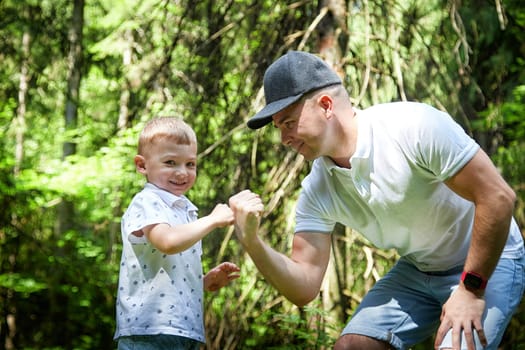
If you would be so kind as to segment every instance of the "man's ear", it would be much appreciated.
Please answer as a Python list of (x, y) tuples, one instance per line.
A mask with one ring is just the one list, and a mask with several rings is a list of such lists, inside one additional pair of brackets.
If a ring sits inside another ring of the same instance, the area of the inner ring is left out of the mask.
[(145, 158), (141, 155), (137, 155), (134, 157), (134, 161), (136, 168), (136, 170), (140, 173), (146, 175), (146, 169)]
[(318, 101), (319, 105), (325, 110), (325, 114), (328, 118), (332, 115), (333, 107), (333, 100), (331, 96), (326, 94), (323, 94), (319, 96)]

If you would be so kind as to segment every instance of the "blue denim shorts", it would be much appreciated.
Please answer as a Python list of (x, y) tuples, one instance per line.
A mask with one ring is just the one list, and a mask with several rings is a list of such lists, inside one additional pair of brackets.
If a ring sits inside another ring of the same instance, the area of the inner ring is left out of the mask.
[[(368, 292), (341, 334), (360, 334), (387, 342), (397, 349), (404, 349), (421, 342), (434, 335), (440, 323), (441, 308), (458, 285), (463, 268), (462, 266), (448, 271), (428, 273), (422, 272), (405, 259), (400, 259), (394, 267)], [(525, 278), (525, 257), (518, 259), (501, 259), (489, 281), (485, 292), (486, 310), (483, 321), (484, 331), (489, 344), (484, 350), (496, 350), (511, 318), (519, 305), (524, 292)], [(449, 331), (440, 348), (452, 348), (451, 332)], [(476, 334), (476, 349), (482, 349)], [(467, 349), (464, 340), (461, 349)]]
[(180, 350), (199, 350), (201, 343), (196, 340), (180, 336), (159, 334), (160, 335), (137, 335), (120, 337), (118, 340), (118, 350), (157, 350), (161, 349)]

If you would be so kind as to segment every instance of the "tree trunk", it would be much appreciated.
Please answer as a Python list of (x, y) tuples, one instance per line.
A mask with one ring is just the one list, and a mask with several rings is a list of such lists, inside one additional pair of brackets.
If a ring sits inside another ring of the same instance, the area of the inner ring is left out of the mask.
[(130, 87), (126, 73), (131, 65), (132, 61), (132, 53), (133, 37), (131, 29), (127, 29), (124, 33), (124, 39), (128, 44), (124, 49), (122, 54), (123, 58), (122, 62), (124, 73), (122, 88), (119, 104), (120, 104), (119, 112), (119, 116), (117, 124), (117, 130), (120, 131), (125, 129), (128, 123), (129, 119), (129, 103), (131, 94)]
[[(26, 100), (28, 88), (29, 74), (29, 63), (31, 35), (27, 29), (22, 36), (22, 59), (20, 73), (20, 78), (18, 94), (18, 106), (15, 125), (15, 137), (16, 141), (15, 150), (15, 163), (13, 172), (15, 177), (19, 174), (22, 164), (24, 152), (24, 141), (26, 129), (26, 119), (25, 121), (27, 107)], [(13, 290), (9, 289), (5, 295), (6, 315), (1, 325), (6, 326), (4, 346), (6, 350), (15, 349), (15, 344), (17, 313), (16, 303), (12, 302), (13, 296)], [(10, 266), (9, 271), (14, 273), (17, 254), (10, 254), (7, 260)], [(18, 246), (18, 240), (16, 240), (15, 246)]]
[[(63, 159), (76, 153), (76, 131), (78, 119), (79, 96), (82, 66), (82, 35), (84, 11), (84, 0), (74, 0), (73, 12), (69, 36), (68, 73), (68, 81), (66, 95), (65, 118), (65, 130), (68, 134), (68, 138), (63, 145)], [(63, 237), (65, 233), (75, 228), (75, 211), (74, 202), (67, 197), (63, 197), (57, 209), (57, 224), (56, 231), (57, 237)], [(60, 288), (51, 288), (49, 297), (50, 303), (50, 308), (48, 325), (56, 322), (60, 322), (68, 319), (68, 296), (64, 295)], [(53, 332), (53, 338), (50, 343), (59, 346), (68, 342), (71, 337), (70, 327), (65, 326), (60, 332)], [(63, 284), (66, 279), (65, 272), (60, 269), (51, 276), (50, 282), (52, 285), (59, 286)], [(68, 254), (68, 245), (61, 247), (56, 247), (54, 254), (59, 257), (67, 258)]]
[[(74, 133), (78, 123), (78, 109), (82, 62), (82, 39), (84, 0), (75, 0), (74, 4), (71, 28), (70, 27), (69, 36), (70, 48), (68, 56), (68, 82), (66, 94), (65, 121), (65, 130), (70, 133)], [(74, 227), (74, 205), (66, 198), (64, 198), (58, 209), (58, 226), (57, 233), (60, 235)], [(63, 159), (76, 153), (76, 144), (74, 138), (63, 143)]]
[(20, 78), (18, 96), (18, 103), (16, 127), (16, 132), (15, 160), (14, 173), (15, 177), (19, 173), (23, 159), (24, 151), (24, 140), (26, 128), (26, 121), (25, 119), (27, 106), (26, 105), (26, 99), (28, 90), (29, 70), (29, 58), (30, 52), (31, 34), (27, 30), (23, 33), (22, 42), (22, 60), (20, 72)]

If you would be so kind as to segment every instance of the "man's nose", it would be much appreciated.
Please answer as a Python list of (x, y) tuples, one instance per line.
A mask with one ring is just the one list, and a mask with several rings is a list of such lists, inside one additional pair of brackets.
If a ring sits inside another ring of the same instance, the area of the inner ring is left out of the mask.
[(281, 130), (281, 143), (286, 146), (290, 146), (293, 140), (293, 138), (290, 134), (290, 133), (283, 130), (282, 132)]

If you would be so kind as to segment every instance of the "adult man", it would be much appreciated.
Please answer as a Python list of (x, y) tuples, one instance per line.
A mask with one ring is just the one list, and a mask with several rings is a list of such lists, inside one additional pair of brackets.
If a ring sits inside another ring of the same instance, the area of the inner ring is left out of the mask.
[(266, 106), (247, 122), (250, 128), (257, 129), (271, 122), (280, 130), (282, 143), (293, 148), (308, 160), (313, 160), (311, 172), (303, 181), (296, 211), (296, 226), (290, 258), (276, 251), (257, 237), (259, 218), (251, 196), (247, 192), (231, 199), (229, 204), (236, 214), (236, 232), (240, 241), (266, 279), (293, 303), (302, 306), (317, 297), (330, 255), (330, 234), (336, 221), (354, 228), (380, 248), (396, 248), (402, 259), (369, 291), (336, 342), (335, 349), (405, 349), (436, 333), (435, 349), (482, 349), (496, 349), (505, 329), (523, 294), (524, 284), (524, 247), (521, 234), (512, 216), (515, 194), (501, 177), (488, 157), (449, 115), (424, 104), (405, 102), (377, 105), (364, 110), (354, 109), (339, 77), (324, 61), (309, 53), (292, 51), (278, 59), (267, 69), (264, 79)]

